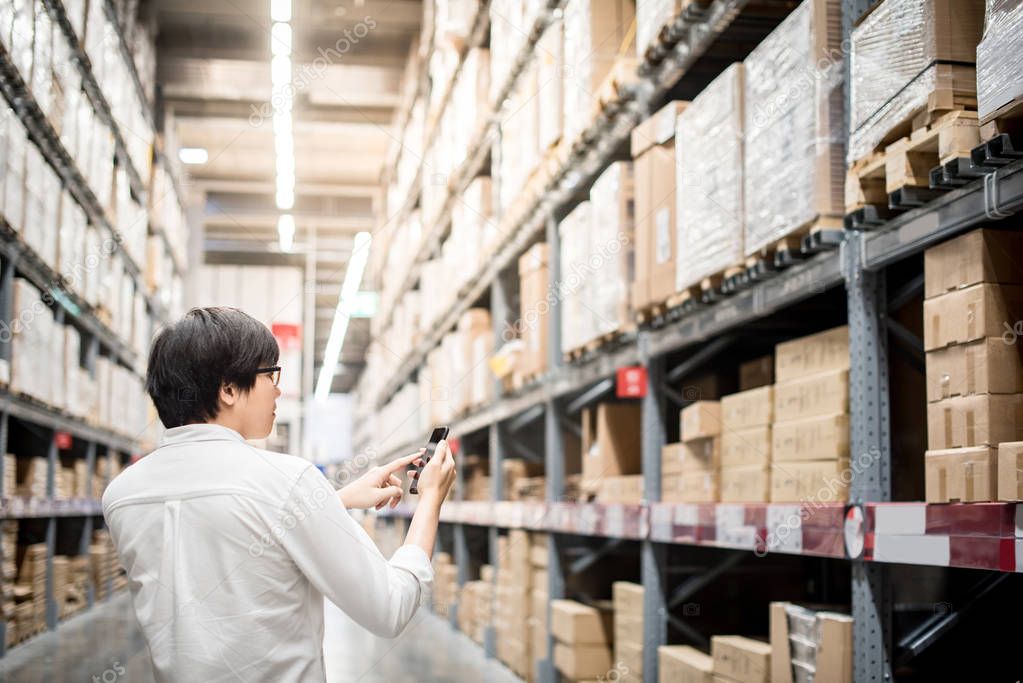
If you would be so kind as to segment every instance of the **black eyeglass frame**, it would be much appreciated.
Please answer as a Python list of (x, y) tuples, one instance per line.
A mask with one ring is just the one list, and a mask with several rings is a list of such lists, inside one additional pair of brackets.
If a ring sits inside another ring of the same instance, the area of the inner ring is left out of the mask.
[(263, 374), (267, 373), (271, 374), (271, 379), (275, 387), (279, 385), (282, 368), (281, 366), (270, 366), (272, 367), (257, 368), (254, 374)]

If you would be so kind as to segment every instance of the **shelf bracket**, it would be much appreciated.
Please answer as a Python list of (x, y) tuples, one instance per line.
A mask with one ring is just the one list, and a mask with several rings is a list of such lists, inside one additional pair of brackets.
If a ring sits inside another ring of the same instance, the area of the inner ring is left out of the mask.
[(578, 575), (591, 567), (608, 554), (618, 548), (622, 544), (623, 540), (619, 538), (614, 538), (608, 540), (598, 548), (588, 552), (570, 564), (567, 571), (567, 575)]
[(685, 602), (724, 573), (742, 562), (746, 556), (746, 552), (731, 552), (721, 562), (702, 573), (688, 578), (676, 588), (667, 602), (668, 609), (672, 609)]
[(665, 382), (671, 384), (684, 379), (723, 351), (735, 341), (735, 337), (731, 335), (725, 335), (716, 338), (712, 341), (704, 345), (695, 353), (680, 364), (666, 373)]
[(586, 407), (596, 402), (614, 389), (615, 383), (614, 379), (609, 378), (600, 381), (584, 392), (568, 404), (565, 410), (567, 414), (572, 415), (576, 414)]

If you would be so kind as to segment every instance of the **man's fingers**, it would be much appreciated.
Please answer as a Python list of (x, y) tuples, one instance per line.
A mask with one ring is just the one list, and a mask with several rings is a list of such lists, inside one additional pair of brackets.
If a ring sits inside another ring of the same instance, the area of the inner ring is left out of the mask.
[(401, 457), (386, 465), (386, 470), (390, 473), (396, 472), (417, 460), (425, 452), (425, 448), (420, 448), (418, 451)]
[(388, 475), (388, 480), (391, 485), (399, 487), (401, 486), (401, 479), (394, 474)]

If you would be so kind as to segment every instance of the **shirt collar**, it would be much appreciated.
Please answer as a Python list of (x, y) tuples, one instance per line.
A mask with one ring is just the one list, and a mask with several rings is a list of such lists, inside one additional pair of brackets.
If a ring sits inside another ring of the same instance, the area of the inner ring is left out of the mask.
[(164, 433), (160, 443), (160, 447), (192, 442), (234, 440), (232, 441), (244, 442), (242, 435), (233, 429), (218, 424), (206, 423), (190, 424), (168, 429)]

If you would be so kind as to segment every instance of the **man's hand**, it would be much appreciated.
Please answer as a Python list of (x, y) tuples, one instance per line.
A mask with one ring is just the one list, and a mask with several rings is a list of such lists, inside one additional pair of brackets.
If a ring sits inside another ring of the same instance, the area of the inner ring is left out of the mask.
[[(409, 478), (418, 479), (420, 500), (439, 506), (446, 497), (454, 482), (456, 475), (454, 457), (445, 439), (438, 443), (434, 455), (419, 474), (413, 469), (408, 472)], [(414, 464), (419, 465), (418, 455), (417, 454)]]
[(419, 460), (426, 449), (419, 449), (418, 451), (395, 460), (390, 463), (372, 468), (366, 474), (339, 490), (338, 495), (346, 509), (381, 509), (388, 505), (393, 509), (400, 502), (403, 493), (401, 480), (396, 473)]

